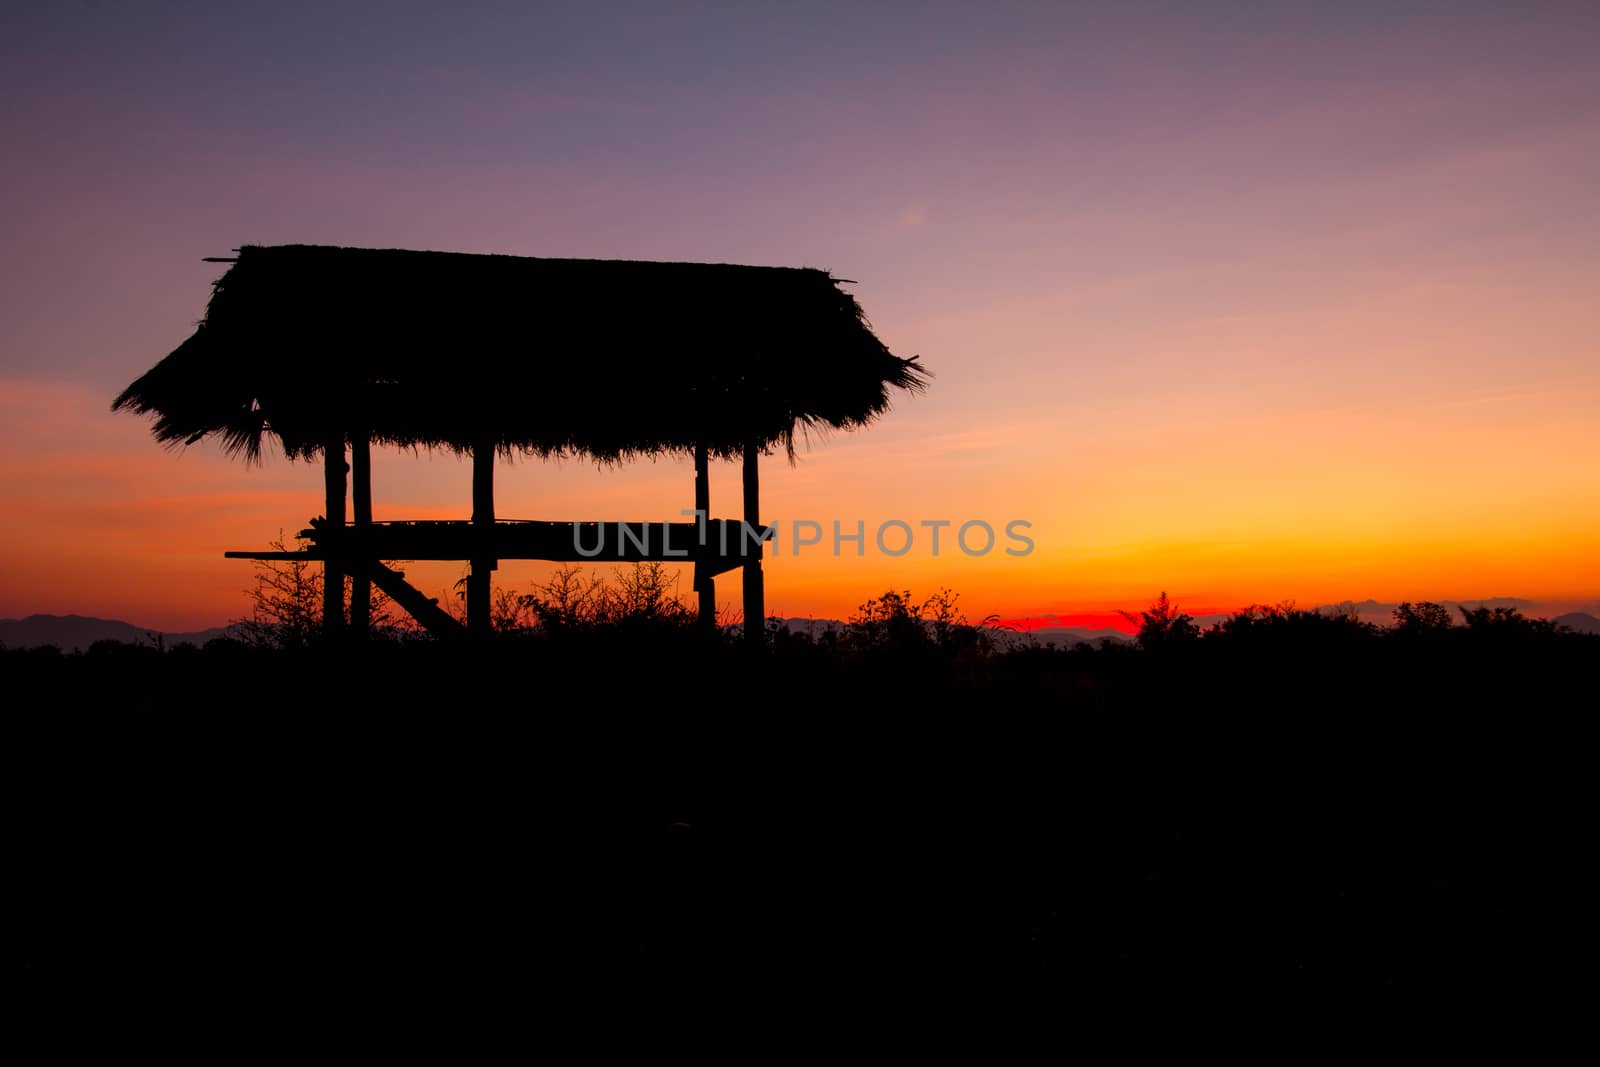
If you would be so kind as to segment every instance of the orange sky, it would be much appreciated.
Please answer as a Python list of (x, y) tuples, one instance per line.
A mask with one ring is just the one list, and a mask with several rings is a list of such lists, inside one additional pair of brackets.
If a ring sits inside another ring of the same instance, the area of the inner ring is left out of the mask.
[[(222, 560), (223, 549), (258, 547), (321, 511), (321, 472), (277, 458), (248, 471), (205, 444), (174, 455), (153, 444), (142, 420), (108, 413), (110, 398), (188, 335), (221, 268), (199, 260), (241, 244), (291, 242), (818, 266), (850, 279), (880, 338), (937, 375), (926, 397), (902, 399), (878, 426), (815, 443), (794, 468), (767, 461), (762, 510), (777, 521), (1031, 521), (1032, 556), (929, 554), (924, 540), (905, 558), (783, 554), (768, 563), (769, 611), (837, 618), (886, 587), (959, 590), (969, 616), (1085, 615), (1145, 605), (1162, 588), (1195, 611), (1261, 602), (1526, 597), (1551, 611), (1600, 611), (1600, 234), (1600, 18), (1499, 5), (1460, 5), (1444, 28), (1425, 8), (1396, 3), (1380, 15), (1341, 5), (1218, 21), (1178, 8), (1154, 15), (919, 7), (919, 17), (619, 20), (602, 34), (540, 14), (454, 15), (437, 25), (387, 18), (315, 34), (292, 19), (247, 25), (221, 10), (155, 25), (116, 11), (73, 26), (41, 12), (13, 27), (1, 77), (18, 114), (5, 173), (0, 331), (0, 616), (78, 612), (174, 630), (216, 625), (245, 613), (249, 564)], [(616, 470), (526, 460), (500, 472), (502, 518), (674, 520), (693, 497), (687, 463), (647, 462)], [(469, 469), (452, 457), (379, 454), (375, 475), (377, 518), (466, 517)], [(737, 478), (731, 467), (714, 472), (713, 511), (737, 515)], [(411, 565), (408, 574), (445, 597), (459, 565)], [(506, 563), (501, 580), (527, 583), (543, 566)], [(738, 607), (738, 577), (726, 576), (718, 599)]]
[[(1584, 406), (1600, 397), (1528, 388), (1492, 397), (1462, 395), (1384, 411), (1346, 409), (1138, 422), (1118, 415), (1018, 422), (1002, 429), (948, 429), (910, 402), (878, 428), (818, 444), (793, 469), (774, 456), (763, 467), (765, 512), (782, 523), (778, 554), (767, 563), (769, 612), (841, 618), (865, 598), (887, 588), (958, 590), (970, 616), (1078, 615), (1140, 605), (1165, 588), (1193, 611), (1225, 610), (1252, 602), (1526, 597), (1562, 610), (1595, 608), (1600, 499), (1592, 458), (1600, 444)], [(200, 628), (243, 615), (250, 564), (221, 559), (224, 549), (262, 547), (282, 528), (291, 534), (321, 507), (321, 470), (277, 457), (248, 470), (204, 445), (171, 454), (151, 443), (142, 420), (106, 414), (106, 397), (78, 388), (11, 384), (5, 390), (0, 446), (31, 461), (7, 466), (0, 487), (9, 522), (0, 549), (6, 617), (39, 611), (125, 618), (168, 629)], [(686, 462), (646, 462), (619, 469), (527, 460), (501, 466), (497, 492), (501, 517), (671, 519), (692, 500), (692, 472)], [(380, 452), (375, 463), (376, 518), (465, 517), (470, 468), (452, 456)], [(996, 551), (976, 559), (954, 550), (948, 528), (935, 559), (922, 520), (988, 520), (1001, 537)], [(888, 559), (873, 544), (873, 530), (898, 518), (918, 531), (911, 553)], [(408, 565), (413, 580), (442, 598), (463, 567), (443, 563)], [(869, 533), (865, 556), (831, 553), (831, 523), (837, 517), (847, 533), (861, 519)], [(713, 468), (713, 511), (737, 514), (738, 479), (734, 467)], [(1028, 520), (1036, 550), (1024, 558), (1005, 556), (1004, 526), (1012, 519)], [(826, 530), (823, 545), (795, 550), (790, 541), (794, 519), (814, 519)], [(506, 562), (498, 580), (523, 586), (548, 572), (546, 564)], [(737, 575), (719, 579), (719, 600), (738, 609)]]

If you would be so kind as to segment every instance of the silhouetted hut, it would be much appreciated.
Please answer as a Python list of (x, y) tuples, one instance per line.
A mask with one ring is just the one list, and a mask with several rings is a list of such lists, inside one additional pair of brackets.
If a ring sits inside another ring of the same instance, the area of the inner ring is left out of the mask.
[[(188, 339), (118, 396), (112, 408), (155, 415), (155, 438), (175, 447), (217, 437), (229, 453), (255, 460), (270, 436), (293, 458), (324, 457), (327, 516), (311, 531), (327, 572), (326, 624), (335, 629), (343, 618), (343, 574), (355, 575), (351, 624), (364, 630), (373, 579), (432, 630), (450, 630), (443, 613), (378, 563), (378, 559), (471, 559), (467, 618), (474, 629), (489, 626), (489, 573), (500, 558), (575, 559), (572, 523), (496, 523), (492, 489), (494, 453), (589, 456), (604, 463), (677, 452), (696, 461), (695, 507), (708, 519), (707, 465), (711, 458), (741, 459), (744, 469), (744, 522), (759, 528), (757, 457), (781, 446), (792, 459), (798, 433), (864, 426), (889, 408), (891, 387), (920, 392), (927, 378), (915, 359), (895, 357), (872, 332), (857, 301), (823, 270), (714, 264), (564, 259), (295, 245), (242, 247), (214, 288), (204, 319)], [(448, 449), (473, 456), (473, 510), (471, 523), (372, 523), (370, 444)], [(702, 526), (691, 544), (703, 618), (713, 616), (715, 572), (744, 566), (746, 631), (758, 635), (764, 614), (759, 543), (723, 546), (725, 528), (704, 539)], [(662, 559), (667, 536), (680, 546), (695, 524), (636, 524), (644, 549), (619, 530), (617, 559)], [(346, 525), (346, 445), (355, 523)]]

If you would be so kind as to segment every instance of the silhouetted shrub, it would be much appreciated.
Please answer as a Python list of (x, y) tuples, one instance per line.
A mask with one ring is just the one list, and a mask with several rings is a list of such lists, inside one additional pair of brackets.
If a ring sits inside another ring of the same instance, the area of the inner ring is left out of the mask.
[(845, 647), (861, 654), (935, 652), (945, 658), (989, 655), (995, 648), (988, 624), (994, 620), (992, 615), (975, 627), (958, 608), (959, 595), (942, 588), (923, 601), (917, 601), (909, 591), (890, 590), (863, 603), (846, 622), (842, 636)]
[(1191, 641), (1200, 634), (1191, 616), (1181, 612), (1163, 590), (1157, 599), (1148, 610), (1136, 613), (1124, 611), (1119, 612), (1124, 618), (1138, 626), (1137, 639), (1140, 647), (1148, 651), (1165, 650)]
[(1431, 634), (1450, 629), (1453, 623), (1448, 609), (1434, 602), (1402, 602), (1393, 610), (1393, 629), (1398, 633), (1409, 635)]

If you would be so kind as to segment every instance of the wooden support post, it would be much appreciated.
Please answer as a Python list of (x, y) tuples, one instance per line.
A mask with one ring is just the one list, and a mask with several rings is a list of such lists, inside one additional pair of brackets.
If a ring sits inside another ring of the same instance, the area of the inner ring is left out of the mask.
[(346, 510), (346, 466), (343, 434), (325, 437), (324, 450), (325, 497), (326, 519), (335, 538), (335, 549), (324, 562), (323, 632), (330, 638), (339, 635), (344, 630), (344, 569), (341, 558)]
[[(353, 532), (356, 550), (364, 555), (369, 551), (372, 515), (370, 437), (364, 430), (351, 434), (350, 449), (350, 489), (352, 498)], [(370, 633), (372, 594), (372, 584), (366, 568), (352, 567), (349, 618), (352, 634), (358, 639), (365, 639)]]
[[(748, 644), (760, 646), (764, 641), (764, 587), (761, 559), (757, 556), (749, 559), (743, 566), (743, 603), (745, 626), (745, 637)], [(758, 470), (759, 446), (753, 442), (745, 444), (743, 460), (743, 499), (744, 521), (749, 530), (759, 530), (761, 523), (759, 507)], [(741, 530), (741, 536), (751, 536), (747, 531)]]
[(491, 574), (497, 564), (492, 549), (495, 518), (493, 495), (493, 477), (495, 457), (495, 448), (493, 440), (482, 440), (474, 444), (472, 486), (473, 506), (472, 519), (475, 545), (468, 585), (467, 610), (469, 632), (480, 637), (487, 637), (492, 629), (490, 597), (491, 589)]
[[(698, 562), (695, 565), (694, 585), (698, 595), (698, 615), (700, 624), (708, 629), (714, 627), (716, 622), (715, 591), (715, 581), (708, 566)], [(697, 445), (695, 451), (695, 508), (699, 513), (700, 531), (709, 531), (709, 460), (707, 446)]]

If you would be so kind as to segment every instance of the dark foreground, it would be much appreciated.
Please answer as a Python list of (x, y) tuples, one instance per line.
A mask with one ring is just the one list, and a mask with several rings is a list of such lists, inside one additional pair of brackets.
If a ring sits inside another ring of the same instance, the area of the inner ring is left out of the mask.
[(1473, 635), (1461, 629), (1416, 639), (1249, 638), (1166, 650), (995, 651), (960, 647), (845, 649), (785, 643), (758, 653), (673, 630), (507, 641), (482, 651), (384, 643), (360, 652), (101, 648), (82, 656), (3, 652), (17, 790), (13, 881), (25, 889), (24, 926), (41, 940), (39, 981), (121, 989), (169, 981), (199, 1000), (293, 993), (312, 1002), (458, 995), (493, 1004), (601, 1002), (624, 991), (713, 1011), (750, 999), (850, 1004), (916, 988), (991, 990), (1043, 1007), (1297, 1000), (1408, 1003), (1421, 997), (1507, 994), (1548, 977), (1573, 947), (1567, 916), (1588, 845), (1579, 803), (1598, 642), (1570, 635)]

